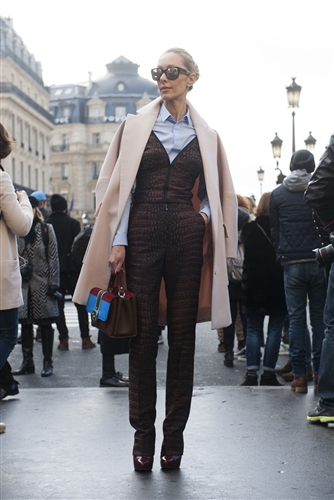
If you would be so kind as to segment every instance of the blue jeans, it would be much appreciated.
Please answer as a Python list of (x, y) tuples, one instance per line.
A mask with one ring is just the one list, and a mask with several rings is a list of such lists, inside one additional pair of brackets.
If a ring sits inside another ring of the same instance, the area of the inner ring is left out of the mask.
[[(249, 370), (257, 370), (260, 366), (260, 349), (263, 336), (263, 328), (265, 316), (264, 314), (247, 315), (247, 327), (246, 346), (247, 368)], [(263, 365), (263, 369), (274, 372), (277, 361), (282, 334), (282, 330), (286, 314), (278, 312), (269, 316), (268, 330), (264, 353)]]
[(9, 355), (14, 348), (17, 342), (18, 332), (18, 308), (13, 308), (15, 309), (3, 310), (0, 311), (0, 369), (3, 367)]
[(310, 320), (312, 328), (312, 357), (313, 369), (315, 373), (319, 373), (319, 368), (322, 343), (324, 336), (324, 327), (323, 316), (326, 297), (326, 280), (325, 269), (319, 269), (317, 262), (307, 262), (287, 265), (284, 269), (284, 282), (286, 301), (290, 321), (289, 328), (289, 342), (290, 358), (294, 375), (295, 377), (306, 376), (307, 372), (307, 351), (305, 337), (305, 333), (307, 326), (307, 316), (306, 309), (308, 297), (309, 301)]
[(334, 263), (332, 263), (329, 276), (327, 296), (324, 313), (325, 331), (325, 337), (323, 341), (322, 348), (319, 375), (318, 392), (320, 405), (324, 408), (334, 410)]

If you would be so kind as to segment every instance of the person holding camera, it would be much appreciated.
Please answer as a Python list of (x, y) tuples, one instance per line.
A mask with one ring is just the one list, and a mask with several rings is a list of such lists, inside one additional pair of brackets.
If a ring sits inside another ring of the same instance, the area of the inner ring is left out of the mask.
[(311, 210), (304, 202), (304, 192), (308, 185), (311, 175), (315, 168), (314, 155), (307, 150), (299, 150), (292, 155), (290, 165), (290, 175), (285, 178), (282, 185), (273, 190), (270, 201), (270, 215), (271, 235), (276, 251), (276, 255), (284, 270), (284, 287), (289, 320), (289, 352), (293, 375), (291, 390), (300, 393), (307, 393), (308, 389), (307, 375), (308, 371), (306, 335), (307, 327), (307, 299), (309, 303), (310, 320), (312, 328), (312, 360), (314, 376), (314, 387), (317, 388), (321, 350), (324, 331), (323, 313), (326, 297), (326, 277), (324, 269), (319, 269), (313, 250), (320, 246), (321, 242), (314, 224)]
[(325, 331), (325, 337), (323, 341), (320, 364), (318, 386), (319, 401), (315, 409), (309, 412), (307, 418), (311, 422), (334, 422), (334, 133), (330, 139), (329, 143), (323, 156), (321, 157), (317, 168), (313, 174), (305, 193), (305, 202), (313, 210), (317, 227), (323, 242), (326, 245), (316, 251), (316, 257), (320, 267), (330, 266), (326, 301), (324, 313)]
[(18, 238), (18, 250), (22, 263), (22, 292), (24, 304), (19, 309), (19, 321), (21, 325), (21, 330), (23, 361), (21, 367), (12, 374), (21, 375), (35, 373), (35, 367), (33, 357), (33, 324), (40, 325), (42, 338), (43, 364), (42, 377), (52, 376), (53, 370), (52, 354), (53, 350), (54, 331), (52, 326), (59, 314), (57, 299), (59, 284), (59, 267), (57, 243), (56, 237), (52, 226), (43, 222), (43, 217), (38, 208), (39, 201), (29, 195), (34, 217), (32, 227), (27, 236)]

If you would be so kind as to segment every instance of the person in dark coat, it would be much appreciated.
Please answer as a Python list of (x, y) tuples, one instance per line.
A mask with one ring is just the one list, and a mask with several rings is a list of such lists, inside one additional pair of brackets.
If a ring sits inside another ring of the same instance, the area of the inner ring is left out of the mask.
[[(68, 341), (69, 337), (66, 323), (64, 310), (65, 304), (65, 293), (73, 294), (79, 275), (77, 269), (72, 262), (70, 258), (71, 249), (74, 239), (80, 231), (80, 223), (76, 220), (67, 215), (67, 202), (65, 198), (59, 194), (53, 194), (50, 200), (52, 213), (46, 221), (53, 226), (57, 238), (60, 267), (60, 286), (59, 290), (62, 296), (58, 301), (59, 309), (59, 316), (56, 322), (59, 333), (59, 342), (58, 349), (65, 350), (69, 349)], [(96, 347), (95, 343), (90, 340), (89, 329), (88, 314), (84, 305), (75, 304), (77, 309), (80, 332), (82, 340), (82, 349)]]
[(325, 327), (323, 317), (327, 286), (325, 269), (319, 269), (313, 250), (321, 246), (321, 241), (313, 221), (312, 210), (305, 204), (304, 193), (310, 180), (311, 174), (315, 168), (315, 163), (313, 154), (307, 150), (299, 150), (292, 155), (290, 163), (291, 174), (285, 178), (282, 185), (276, 188), (272, 193), (270, 204), (270, 212), (271, 234), (278, 258), (284, 270), (284, 284), (286, 301), (289, 317), (289, 351), (294, 379), (291, 383), (291, 390), (300, 393), (307, 393), (308, 389), (307, 375), (308, 371), (308, 365), (306, 339), (305, 333), (307, 329), (307, 304), (308, 302), (312, 329), (312, 360), (314, 376), (314, 386), (317, 387), (320, 359)]
[[(19, 309), (19, 321), (21, 325), (21, 330), (23, 361), (21, 367), (12, 373), (16, 375), (30, 374), (35, 372), (35, 367), (33, 359), (33, 324), (40, 325), (41, 330), (43, 357), (43, 369), (40, 376), (45, 377), (52, 375), (53, 369), (52, 354), (53, 350), (54, 332), (52, 325), (58, 316), (58, 305), (54, 294), (59, 288), (59, 263), (56, 237), (52, 225), (43, 223), (43, 217), (38, 208), (38, 200), (31, 196), (29, 198), (34, 214), (33, 226), (27, 236), (18, 238), (18, 250), (20, 257), (31, 262), (32, 266), (31, 276), (22, 279), (22, 292), (24, 304)], [(43, 235), (44, 229), (47, 233), (47, 241)]]
[(263, 365), (263, 371), (260, 381), (260, 385), (266, 385), (277, 386), (281, 384), (276, 379), (275, 368), (279, 352), (282, 330), (286, 314), (286, 307), (283, 280), (283, 272), (281, 266), (276, 260), (276, 253), (270, 238), (269, 208), (271, 192), (263, 193), (257, 208), (257, 216), (255, 220), (245, 225), (243, 229), (241, 238), (244, 244), (244, 263), (242, 281), (242, 301), (247, 323), (246, 348), (247, 372), (242, 386), (258, 385), (258, 371), (260, 367), (260, 351), (263, 334), (263, 328), (265, 316), (269, 316), (268, 329), (264, 352)]

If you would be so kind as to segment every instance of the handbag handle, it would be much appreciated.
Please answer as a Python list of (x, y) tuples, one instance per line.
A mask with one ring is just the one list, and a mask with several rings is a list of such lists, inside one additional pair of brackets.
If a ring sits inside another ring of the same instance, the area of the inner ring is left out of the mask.
[(125, 285), (124, 280), (125, 282), (124, 271), (122, 270), (116, 275), (111, 274), (109, 282), (108, 289), (111, 293), (116, 286), (118, 286), (118, 295), (121, 299), (125, 297)]

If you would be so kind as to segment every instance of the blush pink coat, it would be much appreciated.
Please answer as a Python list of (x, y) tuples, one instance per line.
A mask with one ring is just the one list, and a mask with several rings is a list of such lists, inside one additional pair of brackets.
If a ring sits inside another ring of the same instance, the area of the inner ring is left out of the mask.
[[(108, 287), (110, 275), (108, 260), (114, 236), (116, 232), (139, 167), (144, 150), (160, 109), (162, 99), (158, 98), (138, 111), (138, 115), (128, 115), (117, 131), (106, 156), (96, 187), (96, 198), (97, 202), (96, 221), (84, 259), (82, 268), (73, 298), (74, 303), (86, 304), (91, 288), (96, 287), (104, 289)], [(201, 284), (199, 296), (198, 322), (211, 321), (212, 329), (228, 326), (231, 322), (228, 289), (226, 257), (235, 257), (237, 252), (237, 200), (224, 148), (217, 132), (211, 129), (187, 100), (187, 104), (196, 131), (202, 158), (207, 192), (211, 211), (211, 223), (207, 226), (203, 244), (203, 262)], [(159, 324), (166, 324), (166, 299), (163, 285), (160, 296)], [(199, 201), (195, 195), (193, 199), (194, 206), (198, 209)]]

